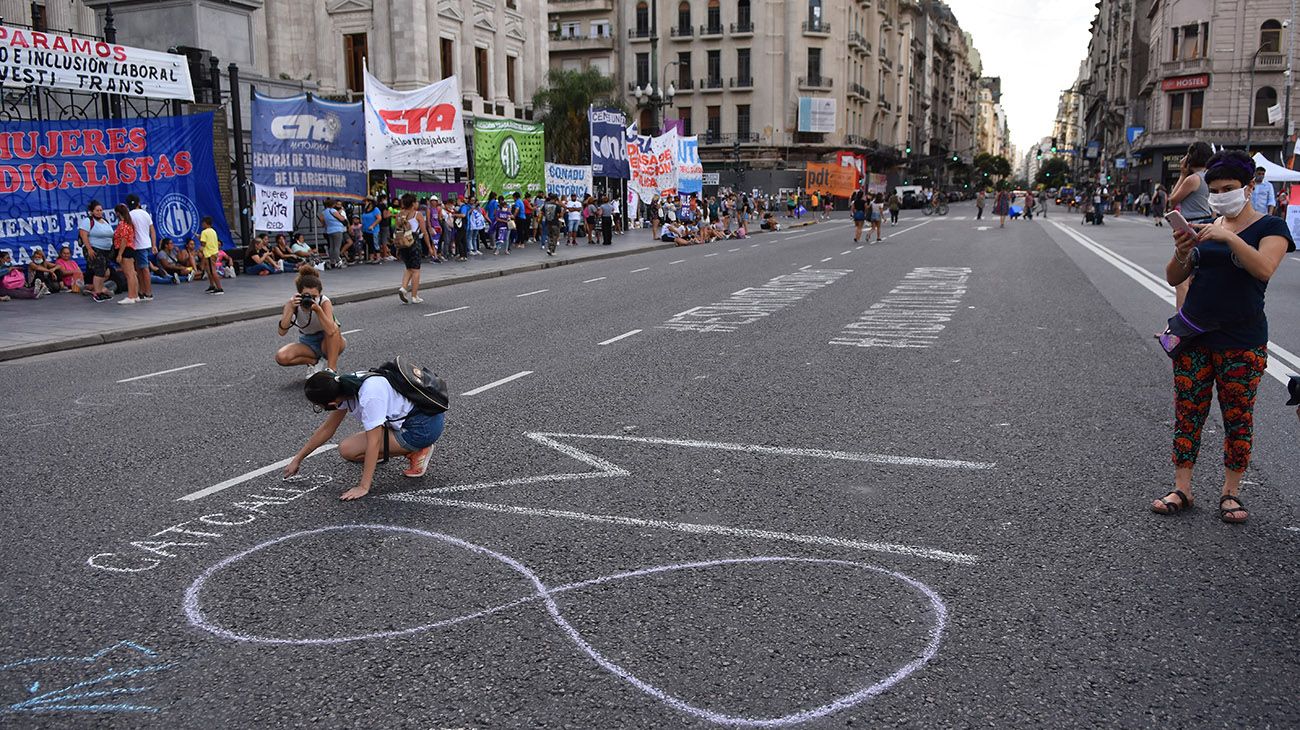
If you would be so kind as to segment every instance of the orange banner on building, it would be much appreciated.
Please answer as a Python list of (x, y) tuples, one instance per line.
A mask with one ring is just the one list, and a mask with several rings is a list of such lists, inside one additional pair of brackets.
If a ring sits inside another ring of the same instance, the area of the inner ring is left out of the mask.
[(857, 171), (853, 168), (833, 163), (815, 163), (811, 162), (807, 164), (805, 186), (807, 191), (847, 198), (851, 196), (857, 187)]

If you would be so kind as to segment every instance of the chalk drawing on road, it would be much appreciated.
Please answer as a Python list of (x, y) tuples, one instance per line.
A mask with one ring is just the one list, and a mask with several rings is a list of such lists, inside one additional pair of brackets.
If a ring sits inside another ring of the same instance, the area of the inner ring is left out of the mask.
[(920, 267), (906, 274), (903, 280), (882, 299), (868, 308), (856, 321), (848, 324), (829, 344), (861, 347), (928, 348), (934, 345), (939, 335), (953, 318), (967, 289), (971, 269), (966, 267)]
[(805, 267), (797, 272), (776, 277), (759, 286), (746, 288), (733, 293), (727, 299), (705, 306), (696, 307), (676, 314), (658, 327), (679, 331), (708, 332), (734, 332), (741, 326), (759, 321), (788, 307), (815, 292), (832, 284), (853, 271), (848, 269), (809, 269)]
[[(224, 559), (205, 570), (186, 591), (183, 602), (184, 612), (190, 625), (228, 640), (264, 644), (301, 645), (330, 645), (414, 634), (448, 627), (539, 602), (562, 633), (585, 656), (607, 672), (649, 696), (681, 712), (713, 723), (740, 726), (783, 726), (807, 722), (860, 705), (890, 689), (930, 662), (940, 649), (948, 614), (945, 603), (931, 587), (907, 575), (872, 565), (842, 560), (778, 556), (731, 558), (654, 566), (597, 577), (557, 587), (548, 586), (537, 573), (515, 558), (451, 535), (405, 527), (381, 525), (340, 525), (292, 533), (259, 544)], [(671, 572), (781, 563), (832, 566), (898, 581), (913, 591), (927, 607), (929, 626), (924, 647), (906, 664), (886, 676), (818, 706), (777, 717), (751, 717), (706, 709), (650, 683), (613, 661), (596, 648), (566, 619), (556, 599), (568, 591)], [(517, 572), (533, 591), (512, 601), (475, 612), (407, 628), (345, 636), (297, 638), (245, 634), (215, 622), (202, 607), (202, 591), (209, 580), (262, 550), (293, 540), (324, 533), (368, 531), (402, 533), (431, 539), (500, 562)]]
[[(505, 505), (481, 505), (477, 503), (448, 503), (440, 498), (444, 495), (503, 487), (583, 480), (628, 477), (632, 471), (574, 446), (567, 441), (580, 440), (610, 441), (643, 445), (735, 452), (794, 458), (810, 458), (911, 467), (983, 470), (995, 468), (995, 463), (871, 453), (623, 435), (528, 432), (525, 437), (589, 466), (591, 471), (534, 475), (502, 480), (462, 484), (387, 495), (383, 499), (458, 507), (470, 505), (491, 511), (519, 510)], [(791, 534), (716, 525), (684, 524), (660, 520), (644, 520), (617, 516), (574, 513), (550, 514), (534, 511), (538, 516), (674, 530), (803, 543), (814, 543), (851, 549), (874, 551), (969, 565), (979, 561), (976, 556), (931, 548), (891, 543), (841, 540), (824, 536)], [(529, 513), (526, 509), (515, 514)]]
[(142, 702), (141, 697), (154, 687), (143, 684), (152, 676), (176, 667), (178, 663), (162, 661), (156, 652), (141, 644), (131, 641), (120, 641), (86, 656), (68, 656), (54, 655), (27, 658), (0, 664), (0, 678), (10, 674), (18, 676), (19, 682), (0, 681), (0, 688), (21, 687), (27, 695), (17, 700), (0, 695), (0, 714), (73, 712), (78, 713), (156, 713), (159, 708)]

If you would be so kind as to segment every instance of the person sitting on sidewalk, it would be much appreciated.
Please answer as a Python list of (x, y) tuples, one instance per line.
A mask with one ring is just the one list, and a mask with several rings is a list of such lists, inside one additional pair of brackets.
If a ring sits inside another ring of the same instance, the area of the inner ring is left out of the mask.
[(319, 258), (315, 249), (305, 241), (305, 235), (302, 233), (295, 233), (294, 240), (290, 248), (290, 252), (298, 258), (300, 262), (315, 266), (319, 265)]
[(323, 294), (323, 284), (315, 267), (305, 264), (299, 267), (295, 282), (296, 293), (285, 304), (278, 325), (281, 338), (295, 327), (299, 330), (298, 342), (282, 346), (275, 355), (276, 363), (284, 367), (307, 365), (307, 377), (326, 369), (336, 371), (339, 357), (346, 347), (346, 341), (342, 335), (330, 299)]
[(260, 234), (255, 240), (254, 245), (248, 256), (245, 274), (263, 276), (280, 273), (273, 255), (268, 248), (266, 234)]
[(175, 251), (175, 260), (178, 265), (190, 268), (194, 273), (194, 279), (203, 279), (205, 274), (201, 264), (199, 254), (195, 240), (191, 238), (187, 239), (183, 247)]
[(301, 262), (300, 257), (289, 248), (285, 234), (278, 234), (274, 245), (271, 252), (276, 261), (276, 266), (279, 271), (284, 272), (292, 272), (296, 271)]
[(31, 250), (29, 263), (27, 265), (28, 284), (33, 284), (37, 281), (42, 282), (51, 293), (57, 293), (64, 290), (62, 283), (62, 275), (54, 264), (46, 259), (44, 250), (38, 247)]
[(155, 257), (155, 263), (154, 267), (160, 275), (172, 279), (169, 283), (180, 284), (181, 280), (192, 281), (195, 277), (195, 270), (191, 267), (183, 265), (179, 262), (178, 253), (172, 240), (165, 237), (159, 240), (159, 250)]
[(85, 290), (84, 275), (80, 266), (71, 256), (71, 248), (64, 244), (60, 249), (58, 258), (53, 262), (55, 267), (59, 270), (61, 283), (64, 291), (68, 291), (79, 294)]
[(12, 263), (10, 251), (0, 248), (0, 300), (6, 300), (10, 297), (24, 299), (38, 299), (51, 292), (41, 279), (37, 279), (29, 286), (27, 282), (27, 274), (19, 267)]
[(688, 235), (684, 228), (679, 224), (675, 222), (664, 222), (660, 232), (660, 239), (665, 242), (672, 242), (679, 246), (689, 245), (694, 242), (689, 239)]

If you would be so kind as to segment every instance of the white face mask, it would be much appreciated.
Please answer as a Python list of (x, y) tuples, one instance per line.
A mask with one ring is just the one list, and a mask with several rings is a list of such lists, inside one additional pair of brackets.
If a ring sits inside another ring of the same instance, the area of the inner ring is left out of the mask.
[(1239, 189), (1220, 193), (1211, 193), (1208, 197), (1208, 204), (1213, 213), (1230, 218), (1236, 217), (1242, 210), (1248, 201), (1248, 189), (1244, 187)]

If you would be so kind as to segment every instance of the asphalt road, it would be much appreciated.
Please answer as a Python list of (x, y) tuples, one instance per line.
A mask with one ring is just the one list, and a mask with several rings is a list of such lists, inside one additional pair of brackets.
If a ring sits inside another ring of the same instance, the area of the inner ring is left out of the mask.
[[(275, 326), (269, 319), (4, 363), (7, 485), (0, 535), (7, 558), (0, 595), (0, 725), (18, 727), (706, 727), (721, 724), (948, 727), (1297, 725), (1300, 535), (1295, 415), (1274, 379), (1262, 388), (1245, 526), (1222, 525), (1213, 514), (1219, 469), (1215, 434), (1207, 434), (1195, 510), (1170, 519), (1152, 516), (1146, 505), (1171, 485), (1169, 364), (1150, 336), (1168, 306), (1130, 276), (1047, 220), (988, 227), (966, 203), (942, 220), (909, 215), (881, 244), (854, 246), (847, 220), (771, 236), (588, 263), (438, 289), (419, 308), (382, 300), (341, 306), (348, 370), (405, 354), (444, 373), (457, 394), (426, 478), (404, 479), (397, 464), (381, 467), (373, 495), (354, 504), (334, 500), (360, 473), (330, 452), (314, 456), (294, 483), (258, 470), (290, 456), (318, 421), (300, 394), (302, 372), (274, 366)], [(1085, 228), (1063, 215), (1061, 223), (1150, 267), (1167, 241), (1135, 223)], [(1268, 292), (1274, 342), (1300, 353), (1296, 295), (1300, 269), (1289, 260)]]

